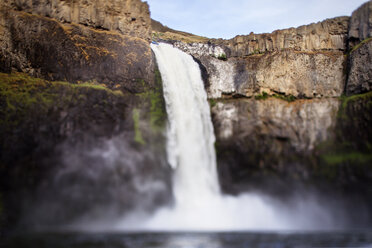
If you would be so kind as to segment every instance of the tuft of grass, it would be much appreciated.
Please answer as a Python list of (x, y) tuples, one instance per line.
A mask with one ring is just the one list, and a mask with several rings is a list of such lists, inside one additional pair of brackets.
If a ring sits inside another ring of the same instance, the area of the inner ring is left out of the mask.
[(345, 110), (349, 103), (353, 102), (354, 101), (361, 100), (365, 100), (369, 99), (371, 102), (372, 98), (372, 91), (369, 92), (361, 94), (353, 95), (348, 97), (344, 95), (342, 96), (341, 97), (342, 102), (341, 109), (342, 111)]
[(227, 57), (225, 53), (221, 53), (223, 54), (218, 55), (217, 59), (225, 61), (227, 61)]
[(257, 95), (256, 94), (255, 99), (258, 100), (265, 100), (269, 97), (268, 92), (267, 94), (264, 90), (262, 93), (263, 94)]
[(135, 107), (132, 111), (132, 115), (134, 128), (135, 135), (134, 137), (134, 141), (141, 145), (145, 145), (146, 144), (142, 136), (142, 133), (140, 127), (140, 110), (139, 110), (136, 108)]
[(363, 45), (371, 41), (372, 41), (372, 37), (368, 38), (367, 38), (352, 48), (350, 52), (348, 53), (350, 54), (357, 50), (358, 49)]
[(296, 97), (292, 95), (287, 95), (275, 94), (273, 95), (272, 96), (272, 97), (280, 99), (288, 102), (292, 102), (296, 100), (297, 99)]
[(214, 108), (212, 107), (216, 106), (217, 102), (217, 100), (215, 99), (209, 99), (209, 103), (211, 108)]

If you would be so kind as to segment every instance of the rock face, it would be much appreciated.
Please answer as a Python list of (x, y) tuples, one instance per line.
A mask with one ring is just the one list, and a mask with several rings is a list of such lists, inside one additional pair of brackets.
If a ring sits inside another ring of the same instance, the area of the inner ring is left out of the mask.
[(229, 96), (241, 96), (250, 97), (264, 93), (273, 94), (277, 93), (287, 95), (310, 98), (317, 97), (338, 97), (343, 93), (345, 81), (344, 65), (345, 59), (342, 51), (327, 51), (307, 52), (295, 51), (290, 49), (283, 51), (252, 55), (245, 57), (236, 57), (230, 58), (226, 61), (219, 59), (217, 54), (223, 54), (223, 48), (219, 46), (213, 45), (203, 44), (197, 49), (195, 44), (189, 45), (176, 43), (175, 45), (194, 56), (201, 64), (205, 69), (207, 76), (207, 90), (209, 98), (217, 98)]
[(350, 95), (354, 94), (358, 94), (370, 91), (372, 90), (372, 39), (367, 42), (356, 49), (350, 54), (349, 63), (350, 68), (346, 88), (346, 94)]
[(193, 56), (199, 61), (206, 73), (206, 84), (209, 98), (217, 98), (235, 96), (251, 97), (262, 93), (292, 95), (299, 98), (330, 97), (338, 97), (343, 93), (345, 85), (345, 77), (344, 68), (346, 64), (343, 53), (347, 48), (347, 34), (350, 17), (339, 17), (314, 24), (288, 29), (276, 31), (270, 34), (251, 34), (247, 36), (238, 36), (230, 40), (211, 40), (206, 43), (193, 43), (189, 44), (178, 42), (173, 44)]
[[(220, 125), (216, 126), (216, 134), (217, 142), (221, 141), (249, 139), (254, 140), (262, 139), (266, 137), (273, 140), (277, 139), (278, 142), (289, 143), (288, 151), (307, 153), (311, 152), (316, 145), (329, 138), (327, 130), (335, 125), (335, 119), (339, 106), (339, 99), (329, 99), (301, 100), (290, 103), (279, 99), (270, 98), (266, 100), (256, 100), (252, 99), (240, 100), (230, 100), (218, 102), (212, 109), (213, 119)], [(272, 149), (281, 149), (272, 144)], [(247, 151), (250, 150), (246, 147)]]
[(239, 35), (232, 39), (224, 41), (222, 40), (216, 40), (217, 44), (225, 45), (228, 49), (228, 55), (232, 57), (239, 57), (246, 56), (257, 53), (262, 53), (276, 51), (280, 51), (284, 49), (292, 49), (298, 51), (338, 50), (346, 50), (346, 41), (349, 22), (350, 17), (338, 17), (313, 24), (287, 29), (274, 31), (273, 33), (267, 34), (261, 34)]
[[(2, 47), (0, 51), (0, 71), (7, 72), (14, 70), (28, 73), (36, 77), (40, 77), (50, 80), (60, 80), (72, 82), (95, 80), (112, 89), (120, 89), (124, 91), (135, 92), (143, 91), (143, 87), (153, 83), (154, 67), (155, 63), (148, 41), (138, 37), (120, 34), (120, 32), (100, 30), (76, 24), (63, 24), (53, 19), (24, 12), (2, 9), (0, 16), (1, 29), (0, 40)], [(55, 1), (59, 3), (66, 3), (63, 1)]]
[(15, 0), (4, 0), (2, 4), (16, 10), (34, 14), (53, 18), (61, 22), (75, 23), (97, 28), (109, 30), (116, 30), (123, 34), (141, 38), (149, 40), (150, 36), (150, 32), (151, 22), (148, 3), (137, 0), (131, 0), (109, 1), (102, 0), (96, 1), (91, 0), (85, 1), (81, 0), (75, 1), (69, 0), (65, 1), (57, 0), (43, 0), (39, 1), (25, 0), (13, 1)]
[(370, 91), (372, 88), (372, 17), (372, 1), (369, 1), (353, 12), (351, 19), (349, 33), (349, 44), (351, 51), (349, 57), (349, 70), (348, 79), (346, 87), (346, 94), (350, 95), (362, 93)]
[(349, 30), (349, 39), (351, 43), (350, 45), (353, 46), (366, 39), (367, 38), (372, 37), (372, 1), (368, 1), (352, 13)]
[(337, 99), (302, 100), (291, 103), (278, 99), (270, 98), (266, 100), (243, 99), (219, 101), (212, 109), (212, 115), (215, 126), (217, 161), (221, 184), (224, 191), (235, 193), (249, 189), (266, 181), (274, 181), (279, 178), (283, 181), (306, 181), (313, 177), (311, 167), (312, 155), (316, 146), (330, 138), (330, 134), (328, 130), (334, 128), (339, 103)]
[[(21, 228), (35, 228), (40, 225), (66, 224), (88, 212), (94, 215), (110, 212), (119, 215), (139, 205), (145, 211), (151, 211), (151, 207), (170, 202), (170, 170), (166, 162), (165, 143), (163, 132), (166, 117), (160, 77), (149, 43), (150, 18), (147, 4), (138, 0), (110, 1), (0, 1), (0, 191), (5, 227), (13, 227), (22, 218)], [(21, 213), (35, 213), (24, 217)]]
[(314, 179), (314, 173), (312, 169), (314, 158), (313, 154), (316, 146), (329, 139), (331, 135), (330, 129), (333, 130), (336, 124), (336, 118), (340, 100), (334, 99), (303, 100), (292, 103), (277, 99), (270, 98), (266, 100), (243, 99), (220, 101), (212, 108), (213, 121), (215, 124), (217, 161), (220, 179), (221, 186), (224, 191), (231, 193), (237, 193), (254, 188), (258, 185), (263, 185), (268, 182), (274, 185), (280, 181), (280, 185), (275, 186), (278, 190), (287, 188), (290, 184), (297, 181), (304, 182)]
[(264, 100), (244, 99), (219, 100), (212, 108), (212, 115), (215, 126), (217, 161), (221, 185), (223, 190), (230, 193), (237, 193), (259, 187), (263, 188), (265, 184), (269, 185), (269, 190), (274, 191), (289, 188), (292, 183), (328, 184), (362, 195), (368, 199), (371, 192), (370, 187), (366, 185), (372, 176), (369, 164), (372, 160), (370, 144), (371, 128), (368, 126), (371, 118), (371, 93), (360, 96), (348, 98), (342, 102), (337, 99), (298, 100), (291, 103), (282, 100), (271, 98)]

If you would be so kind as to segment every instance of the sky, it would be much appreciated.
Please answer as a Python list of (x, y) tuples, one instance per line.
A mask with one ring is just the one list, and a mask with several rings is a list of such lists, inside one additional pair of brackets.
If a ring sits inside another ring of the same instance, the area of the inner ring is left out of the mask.
[(274, 30), (300, 26), (320, 21), (325, 19), (340, 16), (350, 16), (353, 11), (367, 0), (145, 0), (149, 3), (152, 18), (171, 28), (211, 38), (223, 38), (228, 39), (240, 34), (259, 33), (273, 32)]

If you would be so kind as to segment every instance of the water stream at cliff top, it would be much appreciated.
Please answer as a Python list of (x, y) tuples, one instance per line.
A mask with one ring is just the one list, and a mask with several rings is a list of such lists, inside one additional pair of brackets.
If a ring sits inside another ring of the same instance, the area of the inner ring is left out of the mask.
[(157, 210), (152, 216), (147, 216), (142, 213), (134, 213), (124, 218), (115, 228), (119, 230), (142, 231), (230, 231), (253, 230), (301, 230), (319, 228), (323, 229), (333, 226), (328, 213), (313, 199), (305, 197), (286, 206), (280, 206), (271, 199), (260, 195), (251, 193), (238, 196), (223, 195), (220, 191), (216, 166), (216, 156), (214, 148), (215, 138), (207, 96), (199, 67), (192, 57), (168, 44), (152, 45), (163, 80), (164, 95), (168, 117), (167, 144), (168, 162), (174, 171), (173, 178), (173, 188), (174, 204)]

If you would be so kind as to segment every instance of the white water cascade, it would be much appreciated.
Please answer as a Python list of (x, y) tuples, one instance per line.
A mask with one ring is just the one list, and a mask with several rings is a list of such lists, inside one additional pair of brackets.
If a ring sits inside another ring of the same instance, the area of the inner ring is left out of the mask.
[(210, 114), (210, 110), (199, 67), (192, 57), (168, 44), (152, 45), (163, 80), (164, 95), (168, 117), (167, 144), (168, 161), (174, 170), (173, 191), (175, 201), (174, 205), (160, 209), (151, 217), (140, 214), (134, 214), (121, 221), (117, 229), (155, 231), (231, 231), (254, 230), (290, 230), (322, 228), (330, 227), (331, 223), (329, 216), (315, 200), (311, 198), (298, 199), (287, 206), (280, 205), (269, 198), (250, 193), (236, 197), (221, 194), (218, 181), (214, 146), (215, 138)]

